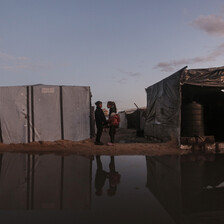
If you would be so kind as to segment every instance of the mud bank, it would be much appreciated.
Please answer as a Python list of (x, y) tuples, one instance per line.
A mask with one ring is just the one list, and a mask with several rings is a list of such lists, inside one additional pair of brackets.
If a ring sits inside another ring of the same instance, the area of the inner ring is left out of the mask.
[(177, 146), (176, 142), (173, 140), (167, 143), (156, 143), (148, 142), (145, 138), (141, 137), (136, 137), (136, 131), (128, 129), (117, 129), (116, 137), (116, 141), (114, 146), (108, 146), (109, 138), (108, 129), (104, 131), (101, 139), (104, 145), (94, 145), (94, 138), (76, 142), (68, 140), (60, 140), (52, 142), (45, 141), (28, 143), (26, 144), (6, 144), (0, 143), (0, 153), (7, 152), (39, 154), (51, 153), (58, 154), (73, 154), (86, 156), (103, 155), (145, 155), (152, 156), (173, 155), (177, 155), (192, 154), (192, 150), (186, 149), (181, 148)]
[(175, 147), (173, 143), (132, 143), (115, 143), (114, 146), (100, 145), (95, 145), (93, 140), (88, 140), (77, 142), (66, 140), (60, 140), (52, 142), (35, 142), (24, 144), (0, 144), (0, 152), (16, 152), (36, 154), (49, 153), (72, 154), (87, 156), (96, 155), (149, 155), (153, 156), (166, 155), (180, 154), (180, 150), (176, 147)]

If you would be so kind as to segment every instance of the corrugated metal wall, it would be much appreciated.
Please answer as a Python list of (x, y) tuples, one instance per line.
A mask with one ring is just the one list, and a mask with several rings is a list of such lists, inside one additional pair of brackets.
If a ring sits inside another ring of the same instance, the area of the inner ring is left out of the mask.
[(6, 87), (0, 87), (0, 118), (2, 138), (3, 143), (9, 144), (10, 143), (25, 143), (35, 141), (53, 141), (61, 139), (77, 141), (90, 138), (90, 105), (91, 107), (90, 91), (90, 87), (72, 86), (55, 86), (38, 85), (34, 86)]

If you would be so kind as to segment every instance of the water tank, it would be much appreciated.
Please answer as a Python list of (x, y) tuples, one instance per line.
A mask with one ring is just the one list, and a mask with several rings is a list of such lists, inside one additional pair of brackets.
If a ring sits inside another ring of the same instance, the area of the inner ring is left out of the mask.
[(182, 116), (181, 120), (182, 128), (182, 134), (180, 134), (184, 137), (199, 136), (204, 136), (204, 115), (203, 117), (204, 110), (203, 105), (193, 101), (193, 102), (182, 106)]

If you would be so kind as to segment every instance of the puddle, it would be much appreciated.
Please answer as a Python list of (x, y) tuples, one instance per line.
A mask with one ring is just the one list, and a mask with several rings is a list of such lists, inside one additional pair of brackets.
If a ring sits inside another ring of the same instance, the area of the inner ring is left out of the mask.
[(35, 155), (6, 153), (1, 155), (0, 170), (0, 211), (1, 223), (99, 223), (151, 223), (155, 224), (186, 223), (210, 223), (215, 224), (224, 222), (224, 203), (223, 199), (224, 193), (224, 155), (196, 156), (189, 155), (183, 156), (163, 156), (159, 157), (139, 156), (108, 156), (86, 157), (74, 155), (66, 156), (50, 155)]

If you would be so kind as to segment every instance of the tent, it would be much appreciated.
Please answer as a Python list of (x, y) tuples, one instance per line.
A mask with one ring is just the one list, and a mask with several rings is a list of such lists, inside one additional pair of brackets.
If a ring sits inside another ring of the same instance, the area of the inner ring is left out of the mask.
[(53, 141), (61, 139), (77, 141), (90, 138), (90, 116), (91, 98), (90, 87), (82, 86), (70, 86), (36, 85), (30, 86), (20, 86), (0, 87), (0, 134), (1, 142), (8, 144), (11, 143), (27, 143), (37, 141)]
[(144, 115), (146, 108), (147, 107), (140, 107), (142, 108), (137, 108), (121, 111), (119, 113), (120, 119), (119, 128), (123, 128), (143, 130), (144, 128), (144, 124), (145, 120)]
[(131, 109), (120, 111), (118, 113), (120, 117), (119, 129), (120, 128), (133, 128), (133, 125), (130, 124), (133, 123), (130, 119), (130, 115), (129, 118), (129, 122), (128, 119), (127, 115), (129, 115), (135, 113), (136, 109), (136, 108), (132, 109)]
[(202, 136), (214, 136), (216, 141), (223, 141), (224, 139), (223, 131), (224, 121), (224, 93), (222, 92), (224, 88), (224, 67), (218, 67), (202, 69), (188, 69), (185, 67), (168, 77), (146, 89), (147, 97), (147, 107), (146, 120), (144, 132), (146, 137), (157, 139), (162, 142), (167, 142), (172, 138), (176, 139), (178, 144), (180, 145), (181, 137)]

